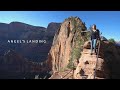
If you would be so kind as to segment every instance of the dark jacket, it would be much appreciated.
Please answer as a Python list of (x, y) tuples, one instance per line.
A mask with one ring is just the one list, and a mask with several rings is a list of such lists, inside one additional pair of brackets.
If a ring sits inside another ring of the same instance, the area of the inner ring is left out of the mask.
[(95, 32), (91, 30), (91, 40), (94, 39), (100, 39), (100, 33), (98, 29), (95, 31)]

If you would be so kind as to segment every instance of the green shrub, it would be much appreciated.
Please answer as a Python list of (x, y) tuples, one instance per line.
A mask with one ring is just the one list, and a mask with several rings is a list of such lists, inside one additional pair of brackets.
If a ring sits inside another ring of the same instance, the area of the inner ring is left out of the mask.
[(115, 44), (115, 40), (112, 38), (110, 38), (109, 41), (110, 42)]

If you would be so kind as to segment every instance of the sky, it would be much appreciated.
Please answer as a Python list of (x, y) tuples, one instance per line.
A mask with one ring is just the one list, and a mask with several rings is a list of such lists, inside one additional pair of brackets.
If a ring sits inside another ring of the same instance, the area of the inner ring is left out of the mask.
[(40, 26), (47, 27), (50, 22), (56, 22), (61, 23), (67, 18), (71, 16), (75, 16), (79, 17), (82, 21), (86, 23), (87, 28), (91, 27), (89, 26), (95, 24), (96, 24), (98, 29), (102, 32), (102, 36), (104, 36), (108, 39), (112, 38), (116, 40), (116, 41), (120, 41), (120, 11), (0, 11), (0, 23), (9, 23), (15, 21), (23, 22), (28, 24), (36, 26)]

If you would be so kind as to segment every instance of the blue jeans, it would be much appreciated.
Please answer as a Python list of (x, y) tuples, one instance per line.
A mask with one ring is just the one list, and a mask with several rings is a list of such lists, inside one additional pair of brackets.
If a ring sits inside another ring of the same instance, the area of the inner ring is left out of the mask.
[(93, 48), (96, 53), (96, 43), (97, 39), (92, 39), (91, 42), (91, 54), (93, 52)]

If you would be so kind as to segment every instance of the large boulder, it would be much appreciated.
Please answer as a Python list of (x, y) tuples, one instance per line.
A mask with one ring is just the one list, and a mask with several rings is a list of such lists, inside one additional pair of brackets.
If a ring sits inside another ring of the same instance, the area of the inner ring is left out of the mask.
[(91, 47), (91, 42), (90, 41), (86, 41), (84, 45), (83, 44), (83, 48), (88, 49), (92, 48)]

